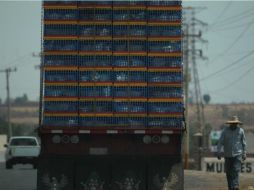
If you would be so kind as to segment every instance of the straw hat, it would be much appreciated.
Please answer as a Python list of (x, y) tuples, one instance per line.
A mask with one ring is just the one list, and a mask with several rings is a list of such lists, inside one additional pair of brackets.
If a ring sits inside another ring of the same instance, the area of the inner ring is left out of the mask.
[(233, 116), (232, 119), (227, 121), (226, 124), (237, 124), (242, 125), (243, 124), (239, 119), (237, 116)]

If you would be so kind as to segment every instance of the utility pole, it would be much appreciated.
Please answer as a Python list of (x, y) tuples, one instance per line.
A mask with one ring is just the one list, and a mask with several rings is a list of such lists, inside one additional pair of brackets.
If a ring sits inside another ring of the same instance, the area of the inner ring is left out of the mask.
[(10, 119), (11, 117), (11, 110), (10, 95), (10, 88), (9, 81), (10, 73), (12, 72), (16, 72), (17, 70), (16, 68), (12, 69), (13, 68), (6, 68), (8, 69), (0, 70), (0, 73), (5, 73), (6, 75), (6, 85), (7, 97), (6, 101), (7, 99), (7, 115), (8, 131), (8, 135), (7, 139), (8, 141), (10, 137), (11, 137), (13, 133)]
[[(205, 9), (204, 7), (185, 7), (183, 14), (183, 53), (183, 59), (185, 71), (185, 101), (186, 111), (185, 109), (186, 125), (187, 131), (185, 145), (185, 168), (188, 168), (189, 150), (189, 130), (188, 107), (188, 96), (190, 76), (190, 66), (192, 70), (192, 76), (194, 84), (194, 89), (196, 108), (198, 134), (199, 134), (198, 138), (201, 138), (204, 133), (204, 114), (202, 98), (199, 80), (197, 67), (196, 60), (198, 58), (204, 59), (203, 55), (202, 50), (196, 48), (196, 42), (198, 41), (202, 43), (207, 43), (207, 41), (202, 38), (202, 30), (197, 33), (195, 25), (201, 25), (202, 27), (207, 26), (207, 24), (195, 18), (196, 12)], [(198, 141), (198, 168), (201, 169), (201, 162), (202, 152), (204, 145), (200, 139)]]
[(35, 66), (35, 70), (36, 69), (40, 70), (40, 90), (39, 95), (40, 93), (39, 104), (39, 127), (42, 123), (42, 104), (43, 88), (44, 88), (43, 83), (44, 78), (42, 77), (44, 77), (43, 72), (43, 55), (40, 51), (40, 53), (35, 53), (35, 52), (31, 55), (34, 57), (40, 58), (40, 64)]
[(185, 114), (185, 121), (186, 131), (184, 145), (184, 168), (187, 169), (189, 168), (189, 137), (190, 139), (189, 124), (188, 108), (189, 100), (188, 101), (189, 93), (189, 83), (190, 79), (189, 70), (189, 27), (188, 25), (184, 25), (183, 32), (184, 30), (183, 37), (183, 55), (184, 73), (184, 88)]

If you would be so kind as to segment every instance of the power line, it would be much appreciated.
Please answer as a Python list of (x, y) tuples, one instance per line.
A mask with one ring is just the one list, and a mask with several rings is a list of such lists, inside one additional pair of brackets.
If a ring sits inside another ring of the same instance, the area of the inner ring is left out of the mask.
[(253, 50), (244, 56), (238, 59), (232, 63), (215, 72), (208, 75), (209, 76), (204, 77), (201, 79), (199, 80), (202, 81), (203, 81), (215, 76), (219, 74), (220, 73), (225, 72), (223, 71), (227, 70), (233, 66), (244, 60), (253, 54), (254, 54), (254, 50)]
[(10, 75), (12, 72), (16, 72), (17, 70), (16, 68), (12, 69), (13, 68), (8, 68), (4, 70), (0, 70), (0, 73), (5, 73), (6, 75), (6, 83), (7, 99), (7, 114), (8, 130), (8, 141), (9, 139), (12, 135), (12, 128), (10, 119), (11, 115), (11, 113), (10, 106), (11, 108), (10, 99), (10, 94), (9, 79)]
[(252, 7), (251, 9), (248, 10), (240, 13), (241, 14), (233, 15), (225, 19), (218, 22), (209, 28), (218, 27), (222, 25), (225, 26), (223, 25), (234, 23), (252, 15), (253, 13), (254, 15), (254, 11)]
[(225, 54), (233, 48), (236, 43), (240, 40), (249, 29), (252, 25), (254, 23), (254, 19), (253, 19), (251, 24), (247, 25), (246, 27), (235, 40), (231, 45), (232, 46), (228, 46), (230, 47), (224, 52)]
[(215, 31), (221, 28), (222, 26), (222, 28), (227, 26), (229, 27), (231, 25), (238, 24), (240, 22), (241, 24), (243, 20), (245, 21), (250, 18), (252, 18), (252, 17), (254, 14), (254, 12), (241, 18), (234, 18), (236, 19), (230, 22), (226, 22), (219, 25), (212, 27), (214, 28), (208, 28), (211, 29), (213, 31)]
[(217, 60), (221, 57), (228, 53), (234, 46), (244, 35), (249, 29), (252, 25), (254, 23), (254, 19), (253, 19), (251, 24), (247, 25), (245, 29), (244, 27), (244, 29), (233, 42), (234, 43), (230, 43), (232, 44), (220, 54), (214, 59), (210, 62), (212, 63)]
[(214, 30), (210, 30), (210, 32), (217, 32), (220, 31), (218, 32), (222, 31), (236, 29), (241, 29), (242, 26), (245, 26), (253, 23), (254, 21), (249, 21), (251, 22), (248, 22), (240, 24), (234, 26), (228, 27), (223, 28)]
[(15, 62), (16, 63), (18, 60), (20, 64), (20, 61), (29, 56), (29, 54), (25, 54), (25, 55), (20, 56), (13, 60), (1, 66), (9, 66), (7, 67), (12, 66), (13, 66)]
[(218, 19), (219, 19), (224, 15), (231, 5), (232, 1), (229, 1), (218, 16), (215, 18), (213, 22), (213, 23), (209, 26), (212, 27), (216, 24)]
[(240, 78), (239, 76), (238, 78), (227, 85), (219, 89), (213, 90), (215, 91), (209, 92), (211, 93), (224, 90), (229, 88), (241, 80), (245, 77), (252, 71), (254, 70), (254, 66), (253, 66), (245, 72), (241, 75), (240, 74)]

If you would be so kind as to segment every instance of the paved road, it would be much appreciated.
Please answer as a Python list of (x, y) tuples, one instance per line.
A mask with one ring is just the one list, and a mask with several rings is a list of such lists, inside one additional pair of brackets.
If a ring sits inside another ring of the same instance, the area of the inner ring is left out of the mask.
[(0, 151), (0, 163), (5, 161), (4, 156), (5, 151)]
[[(31, 165), (17, 165), (11, 170), (6, 170), (4, 163), (0, 163), (0, 190), (36, 190), (36, 185), (37, 171), (33, 169)], [(226, 182), (225, 175), (223, 174), (208, 173), (195, 171), (185, 171), (185, 190), (227, 190), (226, 186)], [(242, 175), (241, 173), (241, 178), (242, 190), (254, 190), (254, 175)]]
[(0, 163), (0, 189), (3, 190), (36, 190), (36, 185), (37, 171), (31, 168), (33, 167), (29, 165), (17, 165), (11, 170), (6, 170), (5, 167), (4, 163)]

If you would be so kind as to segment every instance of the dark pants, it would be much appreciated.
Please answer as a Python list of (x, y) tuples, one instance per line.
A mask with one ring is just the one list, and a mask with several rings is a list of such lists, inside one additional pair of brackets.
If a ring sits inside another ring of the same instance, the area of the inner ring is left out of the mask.
[(225, 157), (225, 168), (227, 179), (228, 185), (228, 189), (230, 190), (234, 190), (234, 188), (239, 188), (239, 173), (241, 169), (241, 156), (237, 156), (235, 157)]

